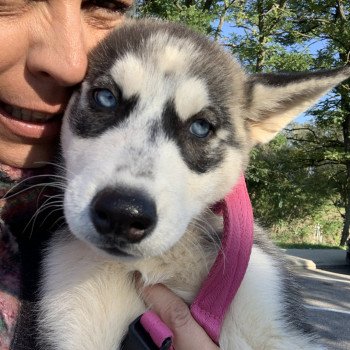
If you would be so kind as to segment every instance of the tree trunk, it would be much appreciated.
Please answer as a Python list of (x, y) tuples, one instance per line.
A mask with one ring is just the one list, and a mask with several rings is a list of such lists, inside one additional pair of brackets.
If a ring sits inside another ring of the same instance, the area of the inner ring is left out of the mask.
[(219, 22), (218, 26), (215, 31), (214, 36), (214, 41), (218, 41), (220, 37), (224, 23), (225, 23), (225, 19), (227, 11), (228, 11), (229, 7), (228, 0), (224, 1), (224, 5), (221, 13), (219, 18)]
[[(350, 218), (350, 161), (347, 160), (345, 166), (346, 164), (346, 176), (343, 197), (345, 201), (344, 207), (345, 211), (344, 217), (344, 221), (340, 243), (340, 246), (344, 246), (347, 241), (349, 236)], [(342, 123), (344, 143), (344, 150), (346, 154), (350, 154), (350, 111), (347, 111), (347, 108), (349, 108), (347, 101), (347, 96), (344, 95), (344, 89), (340, 87), (339, 89), (341, 97), (341, 108), (346, 114), (344, 118), (344, 122)]]
[(350, 220), (350, 204), (349, 202), (345, 209), (344, 222), (344, 223), (341, 236), (340, 245), (341, 246), (345, 246), (345, 245), (348, 241), (349, 236)]
[(257, 3), (258, 23), (259, 35), (258, 39), (259, 45), (257, 54), (255, 71), (258, 72), (262, 72), (265, 62), (265, 54), (266, 54), (265, 50), (266, 38), (265, 27), (265, 23), (264, 16), (265, 18), (264, 7), (264, 2), (263, 0), (259, 0)]
[[(341, 109), (344, 114), (344, 120), (342, 124), (344, 144), (344, 151), (346, 155), (350, 155), (350, 109), (349, 84), (343, 84), (337, 89), (340, 95), (340, 105)], [(348, 242), (349, 245), (350, 212), (350, 160), (346, 159), (345, 164), (346, 168), (345, 191), (344, 189), (345, 208), (344, 223), (340, 242), (340, 246), (344, 246)], [(344, 9), (343, 3), (341, 0), (337, 0), (335, 8), (336, 9), (335, 16), (335, 20), (339, 22), (341, 30), (344, 31), (347, 20)], [(348, 54), (344, 52), (350, 52), (348, 47), (343, 47), (344, 51), (342, 49), (339, 53), (339, 57), (341, 62), (348, 65)], [(349, 45), (347, 43), (342, 46)]]
[[(340, 243), (341, 247), (345, 245), (349, 237), (350, 217), (350, 161), (347, 159), (345, 163), (346, 167), (346, 176), (343, 197), (345, 201), (345, 205), (344, 223)], [(340, 87), (339, 89), (341, 98), (341, 108), (345, 114), (344, 118), (344, 122), (342, 123), (344, 143), (344, 148), (345, 154), (350, 154), (350, 108), (347, 94), (345, 88)]]

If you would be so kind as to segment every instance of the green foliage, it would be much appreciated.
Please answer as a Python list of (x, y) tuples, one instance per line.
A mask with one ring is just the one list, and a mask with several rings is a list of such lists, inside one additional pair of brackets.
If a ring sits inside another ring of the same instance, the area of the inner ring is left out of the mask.
[[(296, 51), (287, 51), (284, 49), (280, 50), (276, 50), (275, 54), (269, 58), (268, 71), (305, 71), (309, 70), (313, 63), (313, 58), (306, 48), (304, 54)], [(297, 50), (295, 47), (293, 50)]]
[[(336, 130), (318, 127), (310, 124), (293, 124), (281, 134), (268, 144), (254, 149), (252, 153), (252, 162), (247, 173), (248, 186), (251, 194), (255, 215), (263, 225), (269, 227), (273, 239), (282, 242), (303, 242), (314, 243), (315, 226), (318, 225), (322, 231), (324, 242), (334, 244), (340, 240), (343, 222), (344, 210), (344, 201), (343, 190), (345, 178), (344, 166), (327, 151), (327, 147), (335, 147), (334, 141), (339, 135)], [(332, 135), (332, 142), (328, 141)]]
[[(312, 63), (312, 56), (308, 51), (306, 45), (301, 46), (302, 41), (298, 40), (290, 41), (286, 44), (285, 38), (291, 30), (293, 21), (297, 19), (297, 14), (289, 9), (287, 1), (241, 1), (235, 2), (234, 10), (235, 26), (238, 30), (233, 33), (230, 39), (232, 50), (239, 58), (249, 70), (253, 72), (281, 70), (295, 71), (309, 69)], [(303, 53), (299, 53), (302, 49)]]
[(183, 23), (204, 34), (211, 34), (212, 32), (211, 22), (215, 19), (215, 15), (204, 8), (204, 2), (197, 1), (192, 3), (187, 1), (169, 1), (156, 0), (152, 1), (139, 1), (138, 4), (139, 14), (142, 16), (154, 16), (171, 21)]
[(304, 158), (309, 156), (307, 149), (301, 150), (295, 147), (290, 140), (291, 134), (286, 132), (276, 137), (270, 144), (253, 149), (251, 155), (252, 161), (247, 173), (247, 179), (249, 188), (255, 211), (255, 216), (266, 226), (276, 225), (282, 221), (288, 222), (308, 216), (314, 215), (320, 207), (329, 201), (330, 196), (335, 196), (335, 189), (330, 185), (329, 180), (330, 175), (319, 168), (308, 164), (308, 160)]
[[(335, 208), (335, 207), (330, 204), (318, 208), (317, 212), (313, 215), (288, 221), (289, 220), (282, 220), (273, 225), (269, 230), (270, 236), (274, 241), (279, 243), (279, 245), (296, 244), (300, 245), (311, 244), (317, 244), (339, 246), (339, 242), (342, 223), (339, 219), (339, 214)], [(319, 231), (320, 235), (316, 237), (316, 231)]]

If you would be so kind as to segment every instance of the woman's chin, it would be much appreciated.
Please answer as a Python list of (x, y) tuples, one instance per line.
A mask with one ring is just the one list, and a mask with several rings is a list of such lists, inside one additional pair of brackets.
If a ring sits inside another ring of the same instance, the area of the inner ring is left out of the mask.
[(42, 167), (46, 165), (53, 160), (54, 155), (57, 148), (56, 143), (46, 144), (36, 144), (32, 145), (28, 144), (23, 144), (1, 145), (0, 141), (0, 164), (6, 165), (17, 168), (21, 168), (25, 169), (32, 168), (38, 168)]

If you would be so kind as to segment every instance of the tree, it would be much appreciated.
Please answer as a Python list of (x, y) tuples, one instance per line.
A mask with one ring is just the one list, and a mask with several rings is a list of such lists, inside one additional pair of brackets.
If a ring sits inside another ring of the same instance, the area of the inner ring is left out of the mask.
[[(322, 69), (349, 64), (350, 46), (350, 2), (340, 0), (275, 1), (263, 0), (253, 0), (237, 3), (235, 15), (235, 24), (239, 30), (234, 33), (230, 40), (232, 51), (254, 72), (277, 70), (291, 70)], [(307, 157), (294, 159), (300, 168), (317, 167), (319, 173), (328, 170), (330, 163), (337, 171), (330, 177), (324, 178), (332, 190), (337, 189), (339, 200), (333, 201), (344, 208), (340, 213), (343, 220), (343, 227), (340, 242), (343, 246), (349, 237), (350, 216), (350, 86), (348, 81), (335, 89), (332, 95), (325, 99), (310, 113), (316, 119), (309, 130), (302, 133), (295, 129), (293, 147), (298, 148), (301, 154), (305, 147), (305, 132), (309, 134), (307, 144)], [(309, 45), (319, 43), (319, 50), (313, 56), (308, 49)], [(282, 194), (283, 184), (280, 188), (276, 188), (276, 193)], [(323, 132), (315, 132), (314, 127), (319, 129)]]
[(190, 0), (174, 1), (150, 0), (137, 0), (139, 16), (153, 16), (172, 21), (183, 23), (188, 25), (196, 30), (206, 34), (211, 35), (213, 32), (212, 22), (216, 20), (216, 9), (218, 1), (194, 1)]
[[(331, 66), (342, 66), (349, 63), (350, 49), (350, 5), (349, 1), (335, 0), (322, 1), (318, 0), (291, 1), (291, 10), (302, 15), (295, 19), (292, 32), (285, 40), (302, 40), (306, 42), (314, 41), (322, 42), (322, 47), (317, 51), (313, 66), (318, 69), (327, 68)], [(350, 83), (348, 81), (334, 90), (332, 98), (323, 100), (311, 113), (315, 118), (315, 126), (329, 130), (325, 135), (326, 139), (321, 142), (327, 143), (327, 152), (324, 152), (324, 161), (331, 161), (342, 169), (335, 175), (339, 184), (338, 189), (343, 209), (342, 215), (343, 221), (343, 226), (340, 243), (343, 247), (349, 238), (350, 218)], [(334, 130), (339, 130), (341, 134), (337, 133), (336, 139)]]
[(296, 46), (291, 40), (287, 46), (282, 40), (291, 29), (291, 20), (297, 15), (288, 8), (286, 0), (256, 0), (252, 1), (243, 1), (235, 3), (235, 7), (233, 12), (235, 29), (231, 35), (229, 42), (232, 51), (249, 70), (254, 73), (258, 72), (279, 71), (283, 70), (288, 71), (308, 70), (312, 62), (312, 56), (306, 51), (300, 54), (300, 47)]

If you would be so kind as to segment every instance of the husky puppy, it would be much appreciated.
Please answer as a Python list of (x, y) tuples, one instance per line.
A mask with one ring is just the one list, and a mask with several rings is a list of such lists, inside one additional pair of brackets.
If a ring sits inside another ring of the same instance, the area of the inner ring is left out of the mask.
[[(218, 252), (222, 227), (221, 218), (213, 214), (208, 208), (228, 193), (247, 166), (249, 153), (254, 145), (271, 140), (288, 122), (311, 106), (325, 93), (350, 75), (350, 68), (314, 73), (247, 75), (233, 58), (216, 44), (180, 25), (148, 20), (133, 21), (118, 29), (94, 51), (86, 79), (72, 98), (65, 116), (62, 134), (62, 146), (65, 171), (64, 212), (68, 228), (58, 231), (49, 244), (43, 261), (39, 311), (39, 344), (42, 349), (77, 350), (118, 350), (131, 321), (146, 310), (134, 286), (133, 271), (140, 271), (146, 284), (163, 283), (189, 303), (193, 301)], [(284, 260), (256, 225), (254, 246), (247, 272), (226, 317), (220, 339), (220, 349), (316, 350), (324, 347), (317, 345), (304, 322), (302, 303)]]

